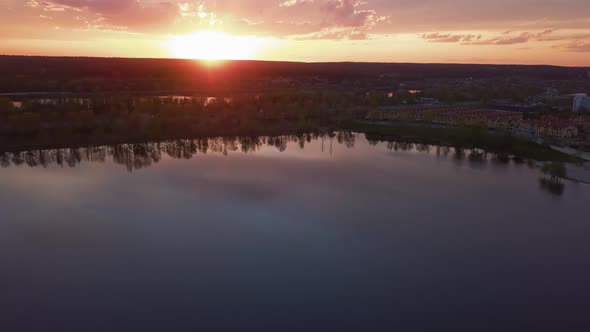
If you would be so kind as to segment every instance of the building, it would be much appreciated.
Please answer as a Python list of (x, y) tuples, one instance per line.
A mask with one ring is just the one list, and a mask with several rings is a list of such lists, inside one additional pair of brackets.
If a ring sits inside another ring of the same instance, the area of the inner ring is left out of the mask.
[(496, 110), (516, 112), (528, 112), (543, 111), (543, 103), (518, 103), (513, 101), (509, 99), (498, 99), (490, 102), (488, 106), (492, 109)]
[(429, 98), (423, 97), (418, 99), (418, 102), (422, 104), (432, 105), (433, 104), (437, 104), (439, 101), (435, 98)]
[(590, 111), (590, 98), (587, 94), (583, 93), (582, 93), (572, 95), (574, 98), (573, 105), (573, 109), (571, 110), (576, 113), (584, 110), (589, 111)]

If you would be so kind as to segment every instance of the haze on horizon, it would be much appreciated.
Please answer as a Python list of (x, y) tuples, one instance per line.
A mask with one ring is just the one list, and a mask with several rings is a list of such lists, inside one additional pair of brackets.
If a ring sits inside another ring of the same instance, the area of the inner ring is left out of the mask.
[(262, 0), (254, 1), (232, 0), (1, 0), (0, 5), (1, 37), (0, 54), (25, 55), (176, 58), (223, 59), (244, 59), (317, 62), (326, 61), (506, 63), (590, 66), (590, 2), (586, 0), (523, 0), (519, 1), (417, 0)]

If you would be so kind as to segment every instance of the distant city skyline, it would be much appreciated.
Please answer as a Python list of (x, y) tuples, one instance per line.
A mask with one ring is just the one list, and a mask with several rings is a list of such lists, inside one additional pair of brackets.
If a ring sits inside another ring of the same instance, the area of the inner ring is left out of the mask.
[(179, 58), (220, 59), (244, 59), (317, 62), (347, 61), (366, 62), (479, 63), (515, 64), (543, 64), (573, 66), (590, 66), (590, 2), (583, 0), (470, 1), (466, 0), (261, 0), (257, 1), (223, 0), (5, 0), (0, 3), (0, 40), (0, 54), (21, 55)]

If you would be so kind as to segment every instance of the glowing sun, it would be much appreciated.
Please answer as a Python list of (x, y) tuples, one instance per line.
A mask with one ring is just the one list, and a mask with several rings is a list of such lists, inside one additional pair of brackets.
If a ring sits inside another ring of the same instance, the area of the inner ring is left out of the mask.
[(235, 36), (219, 31), (199, 31), (188, 35), (170, 37), (167, 43), (167, 47), (174, 56), (180, 58), (208, 60), (246, 60), (254, 58), (258, 50), (265, 42), (265, 40), (252, 36)]

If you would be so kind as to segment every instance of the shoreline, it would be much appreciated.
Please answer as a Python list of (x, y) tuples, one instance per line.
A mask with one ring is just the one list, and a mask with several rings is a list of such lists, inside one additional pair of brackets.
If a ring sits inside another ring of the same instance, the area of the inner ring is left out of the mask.
[(456, 146), (464, 148), (480, 148), (489, 152), (503, 154), (513, 155), (539, 161), (558, 161), (576, 163), (583, 162), (581, 158), (551, 149), (549, 146), (544, 146), (520, 137), (496, 131), (492, 132), (486, 129), (462, 127), (419, 125), (420, 124), (409, 125), (405, 123), (371, 124), (364, 122), (355, 122), (350, 124), (345, 128), (367, 134), (377, 139), (396, 139), (411, 142), (437, 145)]
[(0, 140), (0, 152), (16, 152), (51, 149), (99, 146), (114, 144), (128, 144), (211, 137), (281, 136), (289, 135), (326, 134), (345, 131), (364, 134), (368, 140), (385, 141), (392, 141), (454, 147), (469, 149), (481, 149), (487, 152), (539, 161), (559, 161), (580, 164), (583, 159), (529, 141), (522, 138), (500, 133), (490, 133), (486, 130), (460, 127), (414, 126), (403, 124), (370, 124), (360, 121), (353, 121), (338, 125), (321, 126), (310, 124), (303, 125), (271, 123), (263, 123), (231, 125), (230, 129), (222, 129), (219, 123), (217, 127), (198, 125), (192, 128), (168, 128), (161, 130), (123, 128), (106, 131), (100, 128), (94, 130), (65, 132), (53, 130), (34, 134), (4, 135)]

